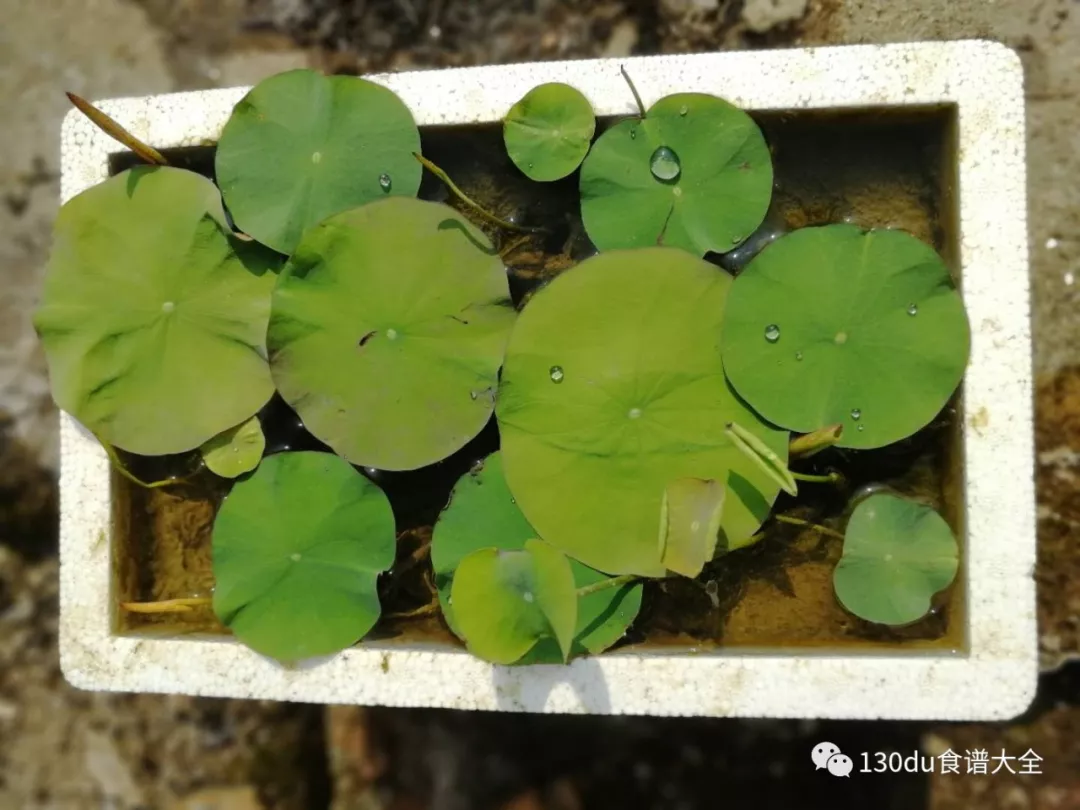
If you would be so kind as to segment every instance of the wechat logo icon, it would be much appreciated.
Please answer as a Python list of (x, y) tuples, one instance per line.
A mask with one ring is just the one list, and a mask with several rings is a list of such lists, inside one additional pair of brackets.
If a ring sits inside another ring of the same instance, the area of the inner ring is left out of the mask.
[(851, 758), (841, 752), (838, 746), (830, 742), (820, 742), (812, 749), (811, 756), (816, 770), (825, 769), (833, 776), (848, 777), (853, 769), (853, 763)]

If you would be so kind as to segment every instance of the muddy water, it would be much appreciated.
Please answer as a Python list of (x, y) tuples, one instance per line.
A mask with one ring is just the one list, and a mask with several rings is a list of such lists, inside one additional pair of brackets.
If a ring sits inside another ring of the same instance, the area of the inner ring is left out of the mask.
[[(840, 541), (812, 530), (770, 522), (760, 543), (715, 560), (698, 580), (673, 579), (648, 585), (640, 617), (623, 643), (637, 650), (775, 650), (779, 648), (960, 652), (966, 647), (963, 574), (926, 619), (906, 628), (879, 628), (845, 613), (833, 595), (831, 575), (840, 554)], [(955, 112), (949, 107), (901, 112), (862, 110), (822, 113), (754, 113), (773, 151), (776, 185), (772, 207), (761, 229), (733, 253), (707, 257), (734, 273), (775, 237), (793, 228), (845, 221), (864, 227), (899, 227), (934, 245), (955, 270), (957, 263), (955, 208)], [(425, 128), (423, 153), (443, 168), (476, 200), (510, 221), (547, 227), (547, 234), (523, 239), (488, 231), (505, 253), (512, 295), (520, 306), (536, 288), (595, 251), (581, 228), (576, 175), (557, 183), (533, 184), (512, 167), (501, 144), (501, 129), (496, 126)], [(204, 470), (176, 487), (144, 491), (117, 476), (115, 567), (118, 598), (139, 601), (209, 595), (213, 586), (209, 548), (213, 517), (229, 486)], [(937, 507), (963, 539), (961, 431), (954, 402), (929, 426), (907, 442), (869, 452), (831, 450), (795, 466), (801, 472), (842, 471), (844, 486), (804, 484), (798, 503), (783, 494), (775, 510), (841, 531), (852, 494), (877, 483)], [(494, 422), (464, 449), (436, 465), (403, 474), (361, 469), (388, 493), (398, 522), (400, 564), (425, 543), (454, 483), (477, 460), (499, 447)], [(384, 616), (369, 638), (405, 643), (457, 643), (437, 614), (426, 613), (432, 594), (426, 564), (380, 582)], [(208, 608), (166, 615), (120, 613), (122, 630), (157, 633), (220, 633), (222, 629)], [(277, 397), (260, 413), (270, 452), (324, 448)], [(152, 479), (191, 472), (193, 457), (127, 458), (136, 473)], [(173, 163), (212, 176), (212, 146), (173, 151)], [(454, 204), (436, 178), (425, 174), (420, 196)]]

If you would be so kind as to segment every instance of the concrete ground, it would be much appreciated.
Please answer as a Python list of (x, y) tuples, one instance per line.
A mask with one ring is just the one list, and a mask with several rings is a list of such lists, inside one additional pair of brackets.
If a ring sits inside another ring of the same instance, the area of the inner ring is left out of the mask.
[[(1076, 666), (1063, 664), (1080, 653), (1080, 497), (1076, 495), (1080, 455), (1080, 167), (1080, 2), (1062, 0), (369, 0), (0, 0), (0, 391), (0, 808), (325, 808), (441, 808), (707, 807), (718, 803), (727, 778), (771, 806), (772, 786), (785, 783), (789, 760), (820, 735), (936, 750), (1031, 745), (1047, 757), (1045, 778), (945, 777), (885, 780), (870, 792), (820, 795), (798, 782), (776, 805), (874, 803), (887, 807), (1079, 808), (1080, 804), (1080, 715)], [(250, 83), (273, 72), (305, 64), (347, 71), (581, 56), (969, 37), (1000, 39), (1020, 51), (1027, 77), (1035, 364), (1039, 376), (1040, 598), (1041, 646), (1047, 671), (1040, 703), (1024, 718), (1008, 726), (963, 725), (759, 723), (487, 717), (441, 712), (331, 709), (177, 697), (92, 695), (71, 690), (59, 675), (56, 658), (55, 419), (40, 353), (30, 322), (58, 196), (58, 129), (68, 89), (89, 98)]]

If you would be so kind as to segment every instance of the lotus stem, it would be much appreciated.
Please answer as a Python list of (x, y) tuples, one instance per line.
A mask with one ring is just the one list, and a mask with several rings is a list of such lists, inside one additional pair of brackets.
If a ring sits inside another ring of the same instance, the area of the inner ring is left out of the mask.
[(150, 482), (143, 481), (128, 470), (124, 465), (114, 447), (97, 435), (98, 440), (104, 449), (113, 467), (122, 477), (143, 488), (152, 489), (184, 483), (188, 478), (171, 478)]
[(839, 483), (842, 479), (842, 475), (836, 472), (831, 472), (826, 475), (822, 475), (808, 474), (790, 471), (791, 476), (797, 481), (820, 483)]
[(620, 71), (630, 90), (633, 96), (641, 118), (646, 118), (646, 110), (641, 97), (637, 89), (624, 66), (620, 66)]
[(119, 606), (130, 612), (148, 614), (189, 612), (198, 607), (208, 606), (212, 603), (212, 597), (194, 597), (190, 598), (181, 598), (150, 602), (121, 602)]
[(463, 192), (440, 167), (418, 153), (414, 152), (414, 157), (429, 171), (442, 181), (453, 195), (488, 221), (504, 229), (526, 233), (539, 233), (545, 229), (522, 226), (503, 220), (490, 212)]
[(845, 535), (827, 527), (797, 518), (780, 514), (778, 514), (773, 517), (779, 522), (795, 525), (818, 531), (829, 536), (843, 540)]
[(71, 103), (102, 131), (129, 149), (145, 161), (152, 164), (161, 165), (168, 165), (166, 158), (157, 150), (138, 139), (116, 121), (99, 109), (84, 99), (75, 94), (68, 92), (66, 94)]
[(793, 458), (809, 457), (838, 443), (843, 433), (843, 424), (834, 424), (792, 439), (789, 445), (789, 456)]
[(599, 581), (590, 585), (577, 589), (576, 593), (579, 598), (590, 595), (597, 592), (631, 583), (641, 578), (637, 575), (623, 575)]

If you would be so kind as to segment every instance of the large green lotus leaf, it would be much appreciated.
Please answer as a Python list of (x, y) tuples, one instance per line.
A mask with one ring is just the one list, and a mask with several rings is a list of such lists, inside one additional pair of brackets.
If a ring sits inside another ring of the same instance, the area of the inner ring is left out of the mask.
[(733, 420), (759, 437), (785, 460), (788, 434), (763, 423), (735, 395), (723, 376), (718, 339), (731, 276), (684, 251), (664, 247), (599, 254), (558, 277), (529, 301), (511, 335), (497, 409), (506, 479), (525, 516), (545, 540), (590, 566), (612, 574), (664, 575), (660, 540), (661, 510), (665, 490), (679, 479), (717, 480), (729, 485), (722, 517), (723, 549), (743, 544), (767, 515), (779, 486), (729, 440), (724, 427)]
[(729, 298), (723, 333), (723, 364), (733, 386), (766, 420), (803, 434), (837, 423), (845, 426), (838, 446), (856, 448), (879, 448), (911, 435), (931, 421), (957, 389), (969, 355), (969, 327), (963, 304), (940, 257), (932, 248), (904, 232), (885, 230), (865, 232), (847, 224), (796, 230), (766, 247), (737, 278)]
[(595, 130), (595, 116), (587, 99), (576, 88), (560, 83), (549, 83), (535, 87), (513, 106), (504, 120), (504, 140), (507, 151), (514, 164), (531, 179), (539, 181), (553, 181), (567, 176), (579, 166), (587, 153)]
[(484, 427), (493, 411), (498, 372), (514, 316), (504, 266), (483, 233), (448, 206), (400, 197), (380, 201), (334, 216), (308, 231), (275, 289), (268, 338), (274, 381), (285, 400), (297, 411), (309, 431), (353, 463), (388, 470), (409, 470), (441, 460), (462, 447)]
[(679, 247), (701, 256), (710, 251), (726, 252), (747, 238), (763, 220), (771, 200), (773, 177), (771, 157), (760, 129), (746, 113), (717, 97), (696, 93), (682, 93), (662, 98), (649, 109), (644, 119), (627, 119), (610, 128), (597, 140), (582, 166), (580, 185), (583, 223), (591, 241), (601, 250), (662, 245)]
[(566, 556), (538, 539), (526, 540), (521, 550), (509, 551), (485, 547), (466, 555), (458, 565), (451, 590), (458, 629), (475, 655), (497, 664), (514, 664), (543, 640), (554, 639), (565, 661), (569, 656), (576, 623), (577, 599), (573, 575)]
[(44, 283), (43, 302), (34, 319), (48, 359), (53, 394), (58, 404), (107, 442), (136, 454), (157, 455), (187, 451), (256, 413), (273, 392), (264, 343), (275, 274), (254, 246), (236, 241), (225, 227), (219, 192), (209, 180), (188, 171), (165, 167), (141, 167), (128, 170), (78, 195), (62, 207), (55, 224), (53, 248)]
[(380, 489), (339, 457), (327, 453), (295, 452), (268, 456), (251, 476), (238, 482), (226, 498), (214, 522), (212, 543), (215, 586), (213, 605), (216, 615), (243, 643), (260, 653), (286, 662), (330, 654), (352, 645), (371, 629), (381, 612), (375, 584), (379, 574), (392, 566), (395, 555), (395, 524), (389, 501)]
[[(447, 623), (454, 632), (460, 635), (450, 598), (454, 574), (462, 559), (472, 552), (485, 548), (515, 551), (523, 549), (527, 540), (537, 538), (537, 533), (521, 513), (507, 486), (503, 472), (501, 453), (495, 453), (485, 459), (482, 466), (463, 476), (455, 487), (449, 506), (443, 512), (435, 526), (431, 547), (431, 557), (440, 604)], [(572, 656), (600, 653), (623, 636), (641, 608), (642, 584), (600, 590), (577, 598), (577, 619), (571, 651)], [(577, 589), (606, 580), (607, 576), (575, 560), (569, 560)], [(557, 645), (540, 642), (526, 657), (528, 663), (557, 663), (563, 659)]]
[(904, 625), (920, 619), (930, 610), (932, 597), (953, 583), (958, 567), (958, 548), (954, 535), (945, 520), (930, 507), (889, 494), (875, 494), (860, 502), (852, 513), (845, 534), (842, 557), (834, 571), (834, 588), (839, 601), (847, 610), (868, 621), (890, 625)]
[(369, 81), (349, 76), (325, 76), (310, 70), (294, 70), (272, 76), (256, 85), (236, 106), (220, 137), (215, 160), (217, 179), (233, 219), (241, 230), (281, 253), (292, 254), (305, 229), (334, 214), (391, 195), (416, 196), (423, 170), (412, 154), (420, 151), (420, 135), (409, 110), (393, 92)]
[(209, 440), (200, 447), (200, 453), (207, 468), (219, 476), (227, 478), (235, 478), (254, 469), (259, 463), (265, 449), (265, 437), (258, 417), (254, 416), (244, 422), (229, 429)]

